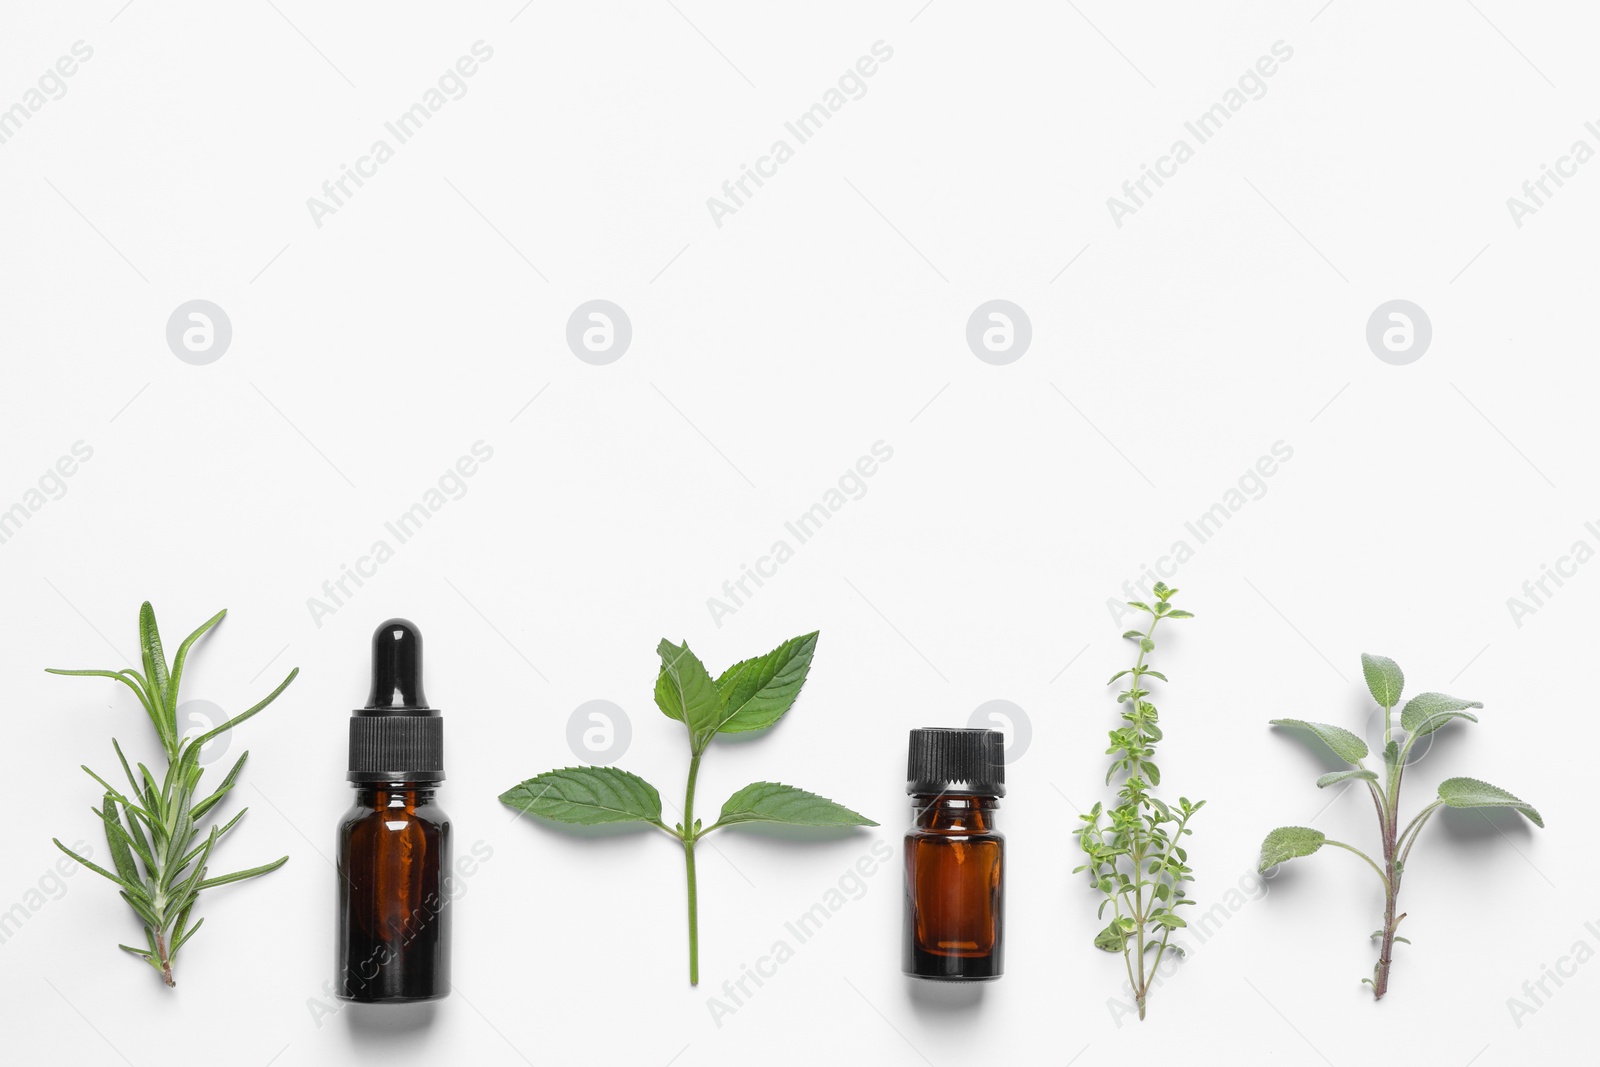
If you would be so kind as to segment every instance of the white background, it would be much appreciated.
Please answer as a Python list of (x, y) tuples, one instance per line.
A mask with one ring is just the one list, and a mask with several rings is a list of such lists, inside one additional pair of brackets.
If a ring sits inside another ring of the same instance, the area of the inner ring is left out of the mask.
[[(94, 56), (0, 148), (4, 376), (0, 508), (18, 503), (78, 440), (94, 454), (0, 549), (11, 815), (0, 823), (0, 905), (30, 912), (0, 948), (7, 1062), (332, 1064), (381, 1055), (390, 1063), (1113, 1063), (1130, 1055), (1341, 1065), (1402, 1053), (1440, 1064), (1513, 1064), (1576, 1051), (1600, 971), (1587, 963), (1518, 1027), (1506, 1002), (1582, 942), (1600, 949), (1584, 763), (1600, 737), (1571, 686), (1591, 657), (1593, 573), (1583, 567), (1518, 626), (1506, 602), (1589, 533), (1596, 165), (1579, 172), (1519, 229), (1505, 205), (1597, 119), (1592, 11), (1491, 0), (1184, 5), (666, 3), (405, 5), (111, 1), (86, 5), (7, 4), (0, 43), (0, 108), (16, 103), (80, 39)], [(1482, 725), (1452, 725), (1408, 782), (1413, 811), (1447, 775), (1477, 774), (1536, 803), (1550, 828), (1462, 811), (1436, 819), (1413, 855), (1391, 996), (1370, 999), (1379, 887), (1355, 858), (1329, 849), (1257, 890), (1154, 996), (1144, 1025), (1114, 1019), (1122, 961), (1093, 949), (1095, 894), (1073, 878), (1075, 809), (1101, 797), (1110, 674), (1130, 661), (1108, 604), (1280, 440), (1294, 455), (1177, 573), (1181, 603), (1199, 617), (1161, 647), (1164, 793), (1209, 798), (1190, 849), (1203, 909), (1247, 878), (1267, 829), (1300, 822), (1372, 848), (1370, 805), (1313, 788), (1329, 761), (1267, 718), (1367, 721), (1358, 653), (1393, 655), (1409, 684), (1483, 700)], [(456, 905), (455, 995), (436, 1008), (330, 1014), (334, 823), (345, 806), (345, 717), (365, 696), (369, 632), (398, 613), (425, 629), (430, 698), (447, 713), (448, 807), (460, 842), (494, 850)], [(52, 900), (53, 835), (103, 848), (82, 763), (113, 771), (112, 734), (148, 761), (159, 752), (131, 696), (109, 681), (50, 678), (42, 667), (124, 667), (142, 599), (155, 601), (169, 645), (221, 606), (233, 612), (194, 659), (184, 695), (239, 711), (299, 665), (289, 693), (229, 741), (253, 755), (227, 812), (251, 806), (222, 863), (293, 857), (277, 874), (209, 894), (172, 991), (114, 945), (141, 935), (109, 883), (79, 871)], [(609, 698), (632, 717), (624, 765), (680, 798), (686, 745), (650, 702), (658, 638), (686, 638), (714, 670), (815, 627), (823, 633), (809, 684), (791, 716), (758, 741), (715, 746), (700, 779), (703, 811), (752, 779), (788, 780), (859, 808), (883, 828), (814, 843), (720, 832), (702, 865), (702, 986), (687, 987), (681, 858), (658, 834), (585, 839), (511, 816), (495, 797), (523, 777), (574, 762), (565, 724), (579, 703)], [(901, 889), (892, 863), (719, 1028), (706, 1005), (879, 840), (899, 848), (906, 729), (960, 723), (991, 698), (1025, 708), (1033, 740), (1009, 769), (1008, 974), (980, 994), (914, 987), (898, 974)], [(1145, 206), (1116, 226), (1105, 204), (1281, 40), (1294, 56)], [(494, 50), (465, 88), (319, 228), (306, 205), (480, 39)], [(894, 51), (854, 99), (719, 228), (705, 205), (880, 40)], [(720, 627), (705, 606), (879, 440), (894, 458)], [(307, 605), (479, 440), (494, 458), (320, 626)], [(163, 336), (169, 314), (191, 299), (214, 300), (232, 320), (232, 347), (208, 367), (180, 362)], [(563, 339), (572, 309), (598, 297), (627, 309), (633, 345), (609, 367), (580, 362)], [(1372, 310), (1399, 297), (1427, 310), (1433, 345), (1409, 367), (1380, 363), (1364, 340)], [(1033, 345), (1007, 367), (980, 362), (964, 342), (968, 315), (994, 297), (1027, 310)]]

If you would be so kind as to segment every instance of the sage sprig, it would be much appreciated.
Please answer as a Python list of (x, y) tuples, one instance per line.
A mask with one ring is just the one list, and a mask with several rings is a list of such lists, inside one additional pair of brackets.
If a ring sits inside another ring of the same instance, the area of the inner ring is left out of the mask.
[(1400, 726), (1405, 735), (1403, 743), (1395, 737), (1392, 714), (1404, 687), (1403, 673), (1393, 659), (1363, 653), (1361, 660), (1367, 688), (1384, 713), (1383, 772), (1365, 767), (1369, 749), (1362, 737), (1338, 726), (1295, 719), (1273, 719), (1272, 724), (1301, 729), (1318, 739), (1353, 769), (1323, 774), (1315, 783), (1320, 788), (1347, 781), (1360, 781), (1373, 800), (1380, 832), (1381, 862), (1354, 846), (1327, 838), (1321, 831), (1305, 827), (1281, 827), (1266, 835), (1258, 867), (1263, 872), (1286, 860), (1312, 855), (1326, 844), (1348, 851), (1361, 858), (1378, 876), (1384, 888), (1385, 910), (1382, 928), (1370, 936), (1380, 941), (1379, 957), (1372, 976), (1361, 981), (1372, 986), (1375, 999), (1382, 999), (1388, 988), (1394, 943), (1411, 943), (1395, 932), (1407, 913), (1398, 912), (1398, 897), (1411, 849), (1433, 813), (1441, 807), (1466, 808), (1501, 807), (1515, 809), (1541, 828), (1545, 825), (1538, 811), (1508, 792), (1475, 778), (1448, 778), (1437, 786), (1437, 797), (1401, 828), (1399, 818), (1400, 794), (1408, 760), (1417, 742), (1455, 720), (1479, 721), (1468, 709), (1481, 708), (1483, 704), (1429, 691), (1414, 697), (1403, 706)]
[(1103, 897), (1098, 914), (1103, 919), (1109, 905), (1114, 917), (1094, 938), (1096, 948), (1122, 954), (1141, 1021), (1145, 1018), (1147, 996), (1166, 950), (1182, 951), (1168, 942), (1173, 930), (1188, 925), (1175, 909), (1193, 903), (1182, 886), (1194, 879), (1180, 838), (1194, 833), (1187, 823), (1206, 803), (1181, 796), (1175, 809), (1149, 792), (1162, 781), (1154, 759), (1156, 743), (1163, 739), (1157, 708), (1147, 700), (1149, 678), (1167, 682), (1167, 676), (1145, 664), (1146, 656), (1155, 649), (1154, 632), (1162, 620), (1193, 618), (1190, 612), (1171, 608), (1170, 601), (1177, 591), (1157, 582), (1154, 606), (1133, 600), (1128, 605), (1151, 616), (1146, 630), (1130, 629), (1121, 636), (1137, 643), (1138, 651), (1134, 666), (1114, 674), (1108, 685), (1128, 676), (1128, 688), (1117, 696), (1124, 726), (1109, 732), (1108, 754), (1115, 757), (1105, 777), (1108, 785), (1119, 772), (1125, 776), (1114, 807), (1107, 812), (1099, 802), (1084, 816), (1076, 836), (1090, 860), (1072, 873), (1088, 872), (1091, 883)]
[(174, 986), (173, 966), (180, 950), (199, 931), (204, 919), (189, 923), (196, 903), (202, 891), (271, 872), (287, 862), (287, 856), (257, 867), (209, 877), (211, 856), (220, 842), (243, 819), (247, 807), (220, 826), (213, 824), (203, 840), (195, 844), (203, 818), (221, 803), (236, 782), (249, 752), (242, 753), (214, 792), (199, 798), (198, 785), (205, 769), (198, 762), (203, 747), (215, 737), (257, 714), (279, 696), (298, 675), (297, 667), (261, 702), (196, 737), (182, 737), (178, 731), (179, 689), (189, 653), (197, 641), (223, 619), (227, 611), (218, 612), (185, 639), (168, 667), (151, 603), (143, 603), (139, 616), (142, 670), (49, 670), (52, 674), (111, 678), (132, 689), (155, 729), (168, 763), (160, 781), (144, 763), (137, 763), (137, 776), (115, 738), (112, 744), (130, 787), (125, 794), (85, 765), (82, 769), (104, 789), (102, 807), (92, 810), (105, 831), (114, 871), (98, 866), (55, 840), (55, 845), (82, 865), (117, 884), (120, 895), (143, 923), (146, 947), (117, 946), (155, 967), (167, 986)]
[(756, 822), (819, 827), (877, 826), (875, 822), (835, 802), (791, 785), (757, 781), (737, 791), (725, 802), (716, 821), (708, 826), (694, 816), (696, 783), (703, 756), (717, 734), (762, 731), (776, 724), (793, 705), (809, 672), (818, 637), (816, 631), (787, 641), (767, 654), (732, 665), (714, 680), (686, 643), (659, 642), (660, 662), (654, 697), (663, 714), (685, 725), (691, 753), (681, 821), (669, 828), (663, 820), (661, 796), (654, 786), (636, 775), (610, 766), (571, 767), (542, 773), (503, 792), (500, 801), (526, 814), (557, 822), (581, 826), (641, 822), (666, 833), (683, 848), (687, 880), (690, 984), (698, 982), (698, 916), (695, 848), (705, 836), (720, 828)]

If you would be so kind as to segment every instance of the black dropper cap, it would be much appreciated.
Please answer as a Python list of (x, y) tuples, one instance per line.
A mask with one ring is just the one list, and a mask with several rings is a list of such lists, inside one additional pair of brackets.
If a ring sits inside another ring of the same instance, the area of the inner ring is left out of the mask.
[(968, 728), (921, 728), (910, 730), (907, 793), (914, 795), (956, 794), (1000, 797), (1005, 795), (1004, 734), (999, 730)]
[(422, 686), (422, 640), (419, 629), (407, 619), (393, 618), (379, 625), (372, 638), (372, 683), (367, 707), (353, 711), (349, 731), (349, 781), (359, 783), (409, 782), (435, 782), (444, 780), (442, 719), (438, 711), (429, 707)]

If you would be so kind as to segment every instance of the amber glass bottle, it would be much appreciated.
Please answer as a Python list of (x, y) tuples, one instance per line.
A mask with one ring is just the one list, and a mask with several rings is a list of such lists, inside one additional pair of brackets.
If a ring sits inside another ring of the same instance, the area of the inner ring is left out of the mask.
[(416, 626), (403, 619), (391, 619), (379, 627), (373, 638), (373, 685), (367, 706), (354, 712), (351, 720), (349, 779), (356, 787), (356, 801), (339, 822), (337, 845), (338, 890), (336, 989), (341, 998), (361, 1002), (401, 1002), (437, 999), (450, 993), (450, 907), (442, 880), (450, 871), (450, 822), (435, 800), (435, 786), (444, 779), (440, 712), (428, 707), (422, 688), (422, 641)]
[(948, 980), (990, 980), (1003, 974), (1004, 838), (994, 827), (995, 812), (1004, 793), (1004, 736), (995, 730), (930, 728), (911, 730), (907, 790), (913, 797), (915, 822), (904, 843), (906, 897), (902, 961), (905, 974), (918, 978)]

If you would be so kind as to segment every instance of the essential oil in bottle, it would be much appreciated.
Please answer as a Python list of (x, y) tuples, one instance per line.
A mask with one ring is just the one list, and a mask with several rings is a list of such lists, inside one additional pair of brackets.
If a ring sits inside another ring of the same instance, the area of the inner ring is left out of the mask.
[(422, 638), (415, 624), (396, 617), (377, 627), (372, 644), (372, 687), (366, 707), (353, 711), (349, 733), (349, 780), (357, 791), (353, 807), (339, 821), (337, 840), (338, 906), (335, 990), (342, 999), (359, 1002), (394, 1003), (439, 999), (450, 993), (450, 911), (443, 881), (450, 873), (450, 823), (435, 799), (436, 786), (444, 779), (442, 717), (427, 702), (422, 686)]
[(997, 730), (929, 728), (910, 731), (907, 792), (913, 797), (914, 826), (904, 839), (905, 901), (902, 970), (909, 976), (927, 979), (965, 981), (996, 979), (1003, 973), (1003, 836), (994, 829), (995, 812), (1004, 793), (1004, 735)]

